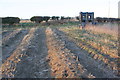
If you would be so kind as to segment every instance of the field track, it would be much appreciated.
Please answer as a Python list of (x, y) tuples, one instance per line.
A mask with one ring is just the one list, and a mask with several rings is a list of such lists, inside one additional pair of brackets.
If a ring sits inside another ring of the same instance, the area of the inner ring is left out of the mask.
[(89, 53), (80, 48), (75, 42), (62, 31), (56, 28), (51, 28), (47, 27), (49, 28), (33, 28), (26, 30), (28, 29), (18, 29), (14, 31), (7, 32), (3, 32), (2, 35), (3, 35), (2, 42), (3, 42), (2, 45), (2, 62), (3, 62), (1, 67), (2, 77), (7, 78), (55, 78), (53, 77), (58, 78), (116, 78), (117, 76), (116, 72), (115, 72), (104, 63), (95, 59), (89, 55)]

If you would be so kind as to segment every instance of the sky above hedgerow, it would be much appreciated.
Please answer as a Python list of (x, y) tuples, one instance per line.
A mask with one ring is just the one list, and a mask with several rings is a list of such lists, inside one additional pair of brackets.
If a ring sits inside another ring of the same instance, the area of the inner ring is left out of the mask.
[(80, 11), (85, 12), (93, 12), (95, 13), (95, 17), (112, 17), (117, 18), (118, 16), (118, 3), (120, 0), (0, 0), (0, 17), (5, 17), (9, 16), (18, 17), (24, 19), (28, 19), (32, 17), (33, 16), (67, 16), (65, 17), (69, 16), (71, 17), (78, 16)]

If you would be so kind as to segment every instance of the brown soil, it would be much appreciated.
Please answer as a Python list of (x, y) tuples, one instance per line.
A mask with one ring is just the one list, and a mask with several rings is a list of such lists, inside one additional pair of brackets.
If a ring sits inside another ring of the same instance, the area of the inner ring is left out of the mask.
[(116, 73), (109, 68), (105, 66), (105, 64), (98, 61), (91, 57), (87, 52), (83, 50), (75, 44), (73, 40), (71, 39), (61, 31), (57, 29), (53, 29), (49, 28), (45, 29), (46, 28), (32, 28), (29, 30), (25, 30), (21, 29), (14, 31), (4, 33), (2, 41), (3, 41), (2, 48), (2, 58), (3, 56), (2, 63), (3, 61), (0, 71), (2, 74), (3, 79), (4, 78), (113, 78), (117, 77), (116, 74)]

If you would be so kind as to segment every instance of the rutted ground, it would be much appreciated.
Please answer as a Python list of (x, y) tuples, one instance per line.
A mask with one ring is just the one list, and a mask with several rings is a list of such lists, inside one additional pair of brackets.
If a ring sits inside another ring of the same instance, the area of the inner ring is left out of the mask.
[(110, 68), (106, 66), (106, 64), (102, 62), (97, 60), (90, 56), (88, 52), (80, 48), (71, 37), (67, 35), (63, 32), (57, 29), (53, 29), (49, 28), (45, 29), (46, 28), (32, 28), (29, 30), (23, 30), (19, 29), (10, 33), (10, 34), (5, 33), (3, 39), (3, 47), (2, 45), (3, 51), (3, 63), (1, 67), (2, 76), (5, 78), (9, 77), (10, 78), (54, 78), (54, 77), (57, 78), (113, 78), (117, 77), (115, 72)]
[(3, 63), (1, 68), (3, 77), (25, 78), (35, 78), (35, 77), (39, 78), (43, 77), (44, 78), (50, 77), (49, 72), (49, 68), (47, 62), (46, 64), (47, 49), (45, 45), (45, 36), (44, 29), (38, 29), (32, 28), (26, 36), (24, 36), (23, 40), (21, 42), (13, 52), (10, 56), (10, 57), (7, 58), (4, 63)]
[(27, 49), (25, 50), (23, 50), (23, 52), (25, 55), (21, 60), (19, 64), (17, 65), (15, 73), (15, 77), (30, 78), (46, 78), (50, 77), (50, 73), (49, 75), (50, 70), (49, 66), (46, 61), (47, 53), (47, 49), (45, 40), (45, 36), (44, 29), (36, 29), (35, 32), (34, 32), (32, 37), (28, 45), (23, 49)]
[(2, 31), (1, 35), (2, 33), (2, 37), (6, 37), (7, 36), (14, 31)]
[(8, 41), (13, 41), (16, 36), (21, 33), (21, 29), (18, 29), (14, 31), (9, 34), (8, 33), (10, 32), (6, 32), (6, 36), (5, 34), (2, 40), (2, 44), (3, 48), (5, 45), (6, 47), (8, 43), (11, 43)]
[(48, 56), (48, 60), (50, 61), (49, 63), (51, 67), (52, 72), (51, 74), (57, 78), (84, 78), (82, 77), (87, 78), (94, 78), (94, 76), (92, 74), (88, 73), (86, 69), (78, 62), (78, 57), (76, 56), (68, 50), (65, 46), (65, 42), (63, 41), (61, 41), (60, 37), (59, 39), (55, 32), (51, 30), (53, 29), (47, 28), (46, 32), (47, 34), (47, 40), (48, 48), (49, 52), (48, 50), (49, 55)]
[[(15, 32), (11, 32), (8, 36), (6, 34), (6, 37), (3, 37), (2, 43), (3, 41), (2, 52), (2, 60), (4, 63), (4, 59), (5, 61), (12, 53), (20, 43), (24, 37), (28, 32), (28, 30), (17, 30), (19, 31), (16, 30)], [(8, 34), (10, 32), (6, 33), (8, 32), (5, 33)]]
[(118, 72), (118, 66), (117, 66), (119, 55), (118, 57), (118, 53), (117, 51), (118, 47), (117, 42), (118, 44), (117, 37), (111, 36), (112, 35), (102, 33), (102, 34), (100, 33), (87, 30), (80, 30), (79, 28), (75, 27), (73, 28), (72, 26), (71, 28), (67, 28), (59, 29), (64, 32), (65, 32), (66, 35), (70, 37), (68, 38), (72, 40), (72, 42), (73, 42), (78, 46), (84, 50), (87, 51), (88, 55), (90, 56), (101, 64), (103, 64), (113, 71), (117, 76)]
[[(51, 50), (49, 52), (53, 57), (52, 53), (53, 55), (53, 52), (55, 57), (55, 54), (59, 56), (60, 56), (60, 61), (64, 61), (62, 63), (68, 64), (70, 63), (71, 65), (71, 62), (74, 62), (74, 64), (80, 64), (78, 65), (74, 65), (72, 69), (74, 69), (74, 73), (78, 72), (77, 73), (77, 75), (76, 76), (71, 76), (73, 77), (79, 77), (77, 76), (86, 78), (90, 77), (105, 78), (110, 78), (117, 77), (115, 73), (111, 70), (113, 69), (111, 69), (106, 66), (105, 65), (104, 63), (100, 63), (100, 62), (95, 60), (91, 57), (90, 57), (88, 53), (77, 46), (73, 41), (69, 40), (69, 38), (62, 32), (56, 29), (57, 30), (53, 30), (52, 34), (54, 34), (55, 39), (54, 37), (49, 43), (49, 46), (53, 46), (51, 47), (50, 48)], [(60, 68), (59, 64), (61, 64), (54, 61), (59, 61), (59, 57), (57, 60), (54, 58), (53, 59), (50, 57), (52, 60), (50, 63), (51, 66), (56, 66), (54, 67), (53, 68), (53, 73), (56, 73), (56, 75), (60, 74), (56, 72), (61, 72), (62, 75), (63, 74), (65, 73), (62, 73), (62, 69), (61, 71)], [(70, 74), (69, 70), (67, 70), (64, 68), (63, 67), (63, 72), (64, 70), (67, 71), (69, 73), (66, 77), (70, 77), (72, 77), (68, 75), (70, 75)], [(77, 71), (76, 66), (79, 67), (79, 65), (81, 65), (81, 69), (80, 70), (78, 69)], [(74, 58), (77, 60), (76, 62), (74, 59)], [(64, 76), (59, 76), (62, 77)], [(49, 47), (47, 48), (49, 49)], [(70, 56), (71, 54), (71, 58)], [(65, 59), (64, 57), (65, 55)], [(88, 74), (89, 72), (90, 74)], [(91, 74), (91, 76), (89, 75)], [(56, 40), (58, 41), (55, 41)], [(66, 59), (67, 58), (69, 59)], [(84, 72), (86, 73), (83, 73)]]

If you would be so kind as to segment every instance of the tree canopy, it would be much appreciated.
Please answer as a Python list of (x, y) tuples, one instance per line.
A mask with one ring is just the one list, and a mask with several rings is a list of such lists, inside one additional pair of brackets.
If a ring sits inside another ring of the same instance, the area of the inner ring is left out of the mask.
[(48, 16), (33, 16), (30, 20), (37, 23), (41, 23), (43, 21), (49, 22), (47, 21), (51, 18)]
[(44, 21), (49, 22), (47, 21), (51, 18), (48, 16), (44, 16), (43, 19)]
[(19, 23), (20, 21), (21, 20), (17, 17), (6, 17), (2, 18), (2, 24), (7, 24), (12, 25), (16, 23)]
[(30, 20), (37, 23), (41, 23), (43, 21), (43, 17), (41, 16), (33, 16)]

